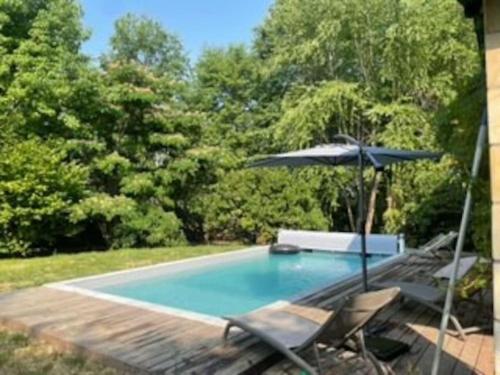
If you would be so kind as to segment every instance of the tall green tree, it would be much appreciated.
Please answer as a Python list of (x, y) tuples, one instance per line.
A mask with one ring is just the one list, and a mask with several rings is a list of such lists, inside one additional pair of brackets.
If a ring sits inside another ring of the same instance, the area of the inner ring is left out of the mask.
[(262, 153), (271, 148), (268, 141), (269, 134), (268, 127), (276, 119), (275, 110), (272, 99), (266, 96), (266, 87), (261, 76), (261, 68), (259, 59), (243, 45), (234, 45), (227, 48), (206, 49), (196, 65), (194, 86), (196, 107), (207, 114), (206, 141), (213, 146), (220, 146), (241, 158), (249, 154)]
[[(462, 197), (461, 183), (466, 176), (462, 163), (464, 150), (451, 145), (442, 134), (449, 125), (471, 120), (466, 126), (475, 126), (479, 119), (481, 101), (470, 107), (471, 113), (450, 110), (450, 105), (469, 95), (481, 74), (479, 58), (472, 24), (465, 20), (457, 3), (451, 0), (442, 2), (414, 0), (386, 2), (381, 0), (359, 1), (334, 0), (322, 1), (277, 0), (266, 20), (258, 30), (255, 45), (257, 53), (263, 60), (263, 75), (268, 79), (281, 80), (280, 86), (285, 89), (281, 117), (274, 127), (275, 140), (282, 150), (331, 141), (332, 134), (344, 132), (360, 137), (365, 143), (412, 149), (416, 148), (450, 151), (456, 156), (444, 159), (439, 165), (424, 165), (395, 168), (384, 179), (384, 195), (378, 198), (370, 209), (382, 213), (373, 219), (379, 224), (376, 230), (408, 232), (410, 241), (430, 232), (457, 226)], [(333, 202), (325, 207), (338, 206), (342, 202)]]
[(114, 61), (135, 62), (148, 67), (157, 74), (161, 75), (167, 74), (176, 79), (183, 78), (188, 72), (188, 60), (182, 46), (181, 42), (177, 36), (169, 32), (158, 22), (144, 16), (140, 17), (129, 13), (116, 21), (115, 26), (115, 32), (110, 41), (111, 49), (108, 55), (104, 57), (104, 61), (109, 60)]
[[(262, 242), (272, 238), (279, 227), (290, 226), (299, 223), (308, 228), (324, 228), (327, 221), (319, 209), (320, 203), (309, 201), (315, 195), (307, 191), (307, 186), (303, 184), (283, 190), (277, 186), (283, 187), (294, 179), (281, 171), (265, 173), (266, 178), (259, 178), (260, 171), (256, 173), (242, 171), (250, 157), (271, 152), (276, 148), (272, 140), (271, 125), (279, 119), (280, 107), (280, 97), (275, 94), (274, 82), (263, 79), (261, 61), (255, 53), (242, 45), (233, 45), (226, 48), (205, 49), (195, 68), (194, 99), (196, 107), (205, 114), (204, 143), (212, 149), (212, 156), (210, 166), (210, 177), (191, 202), (193, 209), (203, 221), (203, 229), (207, 239), (242, 239)], [(271, 189), (275, 195), (275, 206), (264, 203), (269, 196)], [(308, 194), (308, 198), (300, 199), (300, 192)], [(272, 188), (273, 180), (282, 183), (275, 182), (276, 186)], [(261, 209), (264, 204), (269, 210)]]
[(0, 98), (0, 118), (3, 127), (2, 136), (9, 136), (15, 139), (39, 138), (44, 141), (57, 140), (67, 155), (67, 161), (76, 161), (87, 164), (103, 146), (96, 137), (93, 125), (97, 122), (101, 112), (99, 87), (101, 79), (99, 71), (89, 65), (89, 61), (80, 51), (80, 47), (89, 35), (81, 23), (82, 11), (78, 3), (72, 0), (51, 0), (38, 7), (38, 12), (34, 13), (32, 7), (27, 14), (33, 16), (30, 20), (26, 14), (24, 22), (30, 26), (29, 30), (19, 27), (22, 32), (10, 35), (10, 44), (18, 47), (9, 52), (2, 61), (5, 66), (3, 79), (5, 92)]
[[(73, 210), (73, 222), (97, 221), (102, 236), (108, 246), (146, 246), (167, 245), (185, 241), (183, 223), (179, 216), (186, 217), (184, 201), (190, 184), (194, 184), (201, 158), (194, 149), (201, 136), (201, 118), (196, 112), (192, 111), (184, 98), (187, 88), (183, 80), (173, 78), (175, 72), (170, 57), (176, 58), (182, 55), (179, 45), (167, 38), (168, 34), (158, 24), (147, 19), (128, 16), (117, 22), (115, 34), (112, 38), (112, 53), (106, 58), (100, 89), (101, 108), (99, 117), (93, 125), (98, 140), (103, 146), (102, 150), (90, 165), (91, 171), (92, 193)], [(163, 54), (160, 60), (142, 55), (145, 50)]]
[(79, 227), (69, 223), (69, 211), (86, 193), (87, 168), (82, 165), (83, 144), (87, 143), (86, 148), (92, 147), (92, 130), (88, 123), (94, 118), (96, 107), (91, 106), (94, 97), (96, 72), (89, 68), (87, 60), (78, 50), (88, 34), (81, 24), (81, 7), (73, 0), (29, 1), (15, 1), (1, 2), (0, 11), (1, 36), (0, 41), (1, 66), (0, 71), (1, 92), (0, 101), (0, 119), (2, 126), (0, 152), (9, 156), (3, 159), (1, 201), (4, 235), (0, 241), (8, 252), (25, 252), (28, 247), (40, 247), (55, 246), (60, 238), (74, 235)]
[(472, 25), (463, 17), (460, 5), (455, 1), (394, 0), (389, 2), (382, 0), (361, 1), (335, 0), (277, 0), (270, 14), (257, 32), (256, 50), (268, 62), (264, 65), (270, 75), (280, 72), (289, 72), (284, 77), (288, 84), (312, 84), (326, 80), (340, 80), (362, 84), (379, 98), (391, 100), (409, 100), (424, 106), (438, 105), (447, 102), (478, 73), (479, 62)]

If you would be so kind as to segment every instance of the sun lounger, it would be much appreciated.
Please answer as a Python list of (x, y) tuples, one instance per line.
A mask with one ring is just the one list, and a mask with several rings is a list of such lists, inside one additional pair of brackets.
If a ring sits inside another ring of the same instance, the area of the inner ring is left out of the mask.
[(426, 243), (420, 246), (414, 254), (418, 256), (428, 257), (430, 256), (438, 258), (446, 258), (443, 255), (443, 250), (450, 250), (451, 246), (458, 236), (457, 232), (451, 231), (446, 234), (442, 233), (436, 236)]
[[(380, 375), (384, 373), (380, 364), (372, 354), (367, 351), (364, 343), (363, 328), (375, 315), (397, 297), (400, 289), (396, 287), (373, 292), (368, 292), (347, 298), (337, 310), (328, 314), (322, 324), (294, 313), (271, 309), (259, 311), (240, 316), (227, 317), (228, 323), (224, 332), (224, 341), (228, 338), (231, 328), (237, 327), (257, 337), (271, 346), (285, 356), (300, 368), (313, 375), (321, 372), (318, 344), (325, 344), (340, 351), (343, 347), (347, 345), (362, 356), (366, 360), (371, 360)], [(306, 349), (312, 347), (314, 353), (318, 371), (298, 354)]]
[[(444, 301), (446, 297), (446, 288), (441, 288), (438, 286), (434, 286), (417, 283), (398, 281), (397, 280), (371, 283), (372, 287), (377, 288), (400, 287), (402, 298), (410, 299), (428, 307), (442, 314)], [(462, 258), (460, 261), (457, 277), (457, 281), (461, 279), (470, 271), (477, 261), (477, 256)], [(449, 282), (453, 269), (451, 264), (440, 269), (432, 275), (436, 282), (443, 281)], [(467, 333), (477, 331), (477, 327), (473, 327), (464, 329), (456, 316), (451, 313), (450, 320), (457, 330), (461, 338), (465, 339)]]

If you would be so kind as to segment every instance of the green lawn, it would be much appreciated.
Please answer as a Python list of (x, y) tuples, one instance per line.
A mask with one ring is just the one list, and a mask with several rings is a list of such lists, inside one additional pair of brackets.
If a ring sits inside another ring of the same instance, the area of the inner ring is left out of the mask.
[(124, 371), (119, 371), (92, 360), (70, 353), (61, 353), (45, 342), (38, 340), (30, 339), (23, 334), (8, 331), (0, 328), (0, 375), (123, 375)]
[[(226, 245), (222, 246), (191, 246), (151, 249), (127, 249), (103, 252), (91, 252), (72, 255), (59, 255), (41, 258), (0, 260), (0, 293), (22, 288), (41, 285), (45, 283), (147, 265), (186, 258), (211, 254), (234, 250), (243, 247), (242, 245)], [(0, 328), (0, 375), (70, 375), (74, 374), (99, 375), (117, 375), (123, 373), (98, 363), (70, 353), (60, 353), (48, 344), (42, 341), (28, 338), (23, 334), (11, 332)]]

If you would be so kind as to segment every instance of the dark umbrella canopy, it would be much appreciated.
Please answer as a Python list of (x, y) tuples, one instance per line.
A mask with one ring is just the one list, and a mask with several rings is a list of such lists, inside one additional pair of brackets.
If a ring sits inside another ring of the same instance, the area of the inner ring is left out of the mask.
[[(294, 167), (311, 166), (315, 165), (326, 166), (359, 166), (359, 145), (329, 144), (326, 145), (321, 145), (311, 148), (279, 154), (271, 155), (263, 159), (253, 162), (250, 167), (276, 167), (281, 166)], [(424, 151), (410, 151), (368, 146), (362, 148), (366, 165), (371, 165), (378, 169), (392, 164), (425, 159), (438, 160), (442, 154)]]
[(321, 145), (311, 148), (279, 154), (272, 155), (260, 160), (253, 162), (249, 167), (277, 167), (284, 166), (288, 167), (319, 166), (326, 166), (330, 167), (341, 166), (357, 166), (359, 175), (358, 180), (360, 192), (358, 202), (358, 209), (359, 213), (358, 222), (358, 232), (361, 237), (361, 251), (363, 283), (365, 291), (368, 291), (367, 257), (367, 251), (365, 229), (365, 215), (363, 199), (364, 191), (363, 172), (365, 164), (373, 167), (377, 170), (383, 170), (384, 167), (393, 164), (414, 161), (421, 159), (428, 159), (436, 161), (441, 158), (442, 154), (424, 151), (411, 151), (365, 146), (353, 138), (345, 135), (339, 135), (335, 138), (346, 140), (352, 144), (333, 144)]

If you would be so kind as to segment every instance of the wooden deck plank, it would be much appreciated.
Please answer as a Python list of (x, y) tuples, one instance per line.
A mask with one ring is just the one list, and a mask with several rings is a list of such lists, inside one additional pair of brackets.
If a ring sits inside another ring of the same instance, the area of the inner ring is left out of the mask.
[(212, 327), (197, 328), (196, 333), (196, 337), (193, 336), (192, 327), (188, 326), (178, 330), (174, 333), (167, 333), (161, 336), (155, 341), (149, 342), (138, 350), (134, 357), (138, 364), (143, 364), (147, 367), (162, 363), (165, 368), (170, 365), (170, 360), (179, 356), (180, 353), (190, 355), (200, 347), (206, 346), (213, 337), (208, 335), (208, 331), (212, 331)]
[(476, 365), (479, 355), (481, 348), (484, 335), (479, 333), (469, 335), (464, 345), (458, 361), (457, 365), (453, 371), (453, 375), (468, 375), (472, 374)]
[[(453, 370), (453, 375), (470, 375), (473, 371), (479, 355), (482, 343), (484, 332), (480, 332), (476, 333), (468, 334), (467, 340), (463, 344), (461, 353), (455, 354), (456, 364)], [(475, 306), (466, 306), (464, 305), (458, 310), (463, 312), (464, 319), (461, 321), (465, 325), (480, 325), (483, 318), (488, 319), (487, 314), (485, 315), (483, 311), (484, 307), (479, 305)]]
[[(466, 368), (466, 364), (461, 359), (459, 362), (460, 355), (464, 346), (465, 342), (461, 340), (457, 337), (446, 335), (445, 342), (443, 348), (443, 353), (440, 364), (440, 369), (443, 373), (452, 374), (455, 370), (457, 366), (464, 367)], [(435, 351), (436, 347), (437, 346), (433, 345), (434, 352)], [(433, 354), (434, 359), (434, 353)]]
[(474, 371), (476, 374), (485, 375), (494, 374), (494, 352), (493, 337), (486, 335), (483, 338), (481, 349)]

